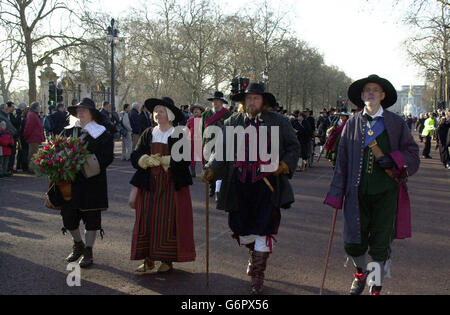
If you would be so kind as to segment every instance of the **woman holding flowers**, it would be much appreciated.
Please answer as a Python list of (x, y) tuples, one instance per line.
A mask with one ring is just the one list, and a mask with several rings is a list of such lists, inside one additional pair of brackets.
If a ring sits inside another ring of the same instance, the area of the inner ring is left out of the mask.
[[(103, 231), (101, 225), (101, 212), (107, 210), (108, 206), (107, 181), (106, 169), (113, 162), (114, 156), (113, 152), (114, 148), (113, 138), (103, 125), (100, 112), (96, 109), (95, 104), (91, 99), (85, 98), (78, 104), (68, 108), (69, 113), (78, 118), (74, 125), (66, 127), (68, 135), (72, 137), (79, 137), (76, 143), (65, 142), (66, 145), (75, 155), (77, 150), (87, 150), (90, 154), (94, 154), (98, 162), (100, 169), (100, 174), (89, 178), (85, 177), (82, 172), (78, 172), (72, 182), (71, 187), (72, 199), (64, 204), (61, 213), (64, 227), (62, 231), (69, 231), (72, 236), (74, 243), (72, 253), (66, 258), (67, 262), (75, 262), (81, 257), (79, 264), (81, 268), (87, 268), (93, 264), (93, 248), (98, 230), (103, 237)], [(85, 244), (82, 240), (79, 225), (82, 219), (85, 225)], [(76, 168), (77, 164), (73, 164), (69, 167)]]

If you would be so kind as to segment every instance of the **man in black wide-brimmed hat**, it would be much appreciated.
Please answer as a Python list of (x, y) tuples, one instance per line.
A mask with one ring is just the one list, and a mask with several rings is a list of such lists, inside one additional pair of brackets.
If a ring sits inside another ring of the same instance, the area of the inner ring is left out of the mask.
[[(241, 103), (244, 107), (244, 112), (240, 112), (225, 121), (225, 130), (236, 128), (246, 128), (255, 130), (258, 136), (254, 139), (258, 148), (264, 147), (269, 148), (279, 161), (265, 161), (258, 153), (255, 162), (255, 156), (251, 157), (251, 139), (245, 141), (245, 149), (236, 150), (236, 140), (233, 147), (227, 147), (228, 136), (224, 135), (225, 142), (224, 147), (227, 153), (233, 149), (234, 154), (231, 160), (221, 161), (219, 156), (214, 152), (204, 170), (201, 180), (208, 182), (218, 179), (223, 179), (218, 202), (217, 209), (229, 212), (229, 226), (240, 245), (244, 245), (250, 250), (250, 258), (247, 270), (247, 274), (251, 277), (251, 294), (256, 295), (262, 294), (264, 280), (268, 257), (272, 251), (272, 240), (278, 233), (281, 217), (280, 208), (289, 208), (294, 201), (294, 196), (289, 181), (295, 172), (300, 154), (300, 145), (288, 118), (273, 111), (276, 104), (276, 99), (271, 93), (267, 93), (263, 84), (254, 83), (243, 93), (238, 94), (232, 97), (233, 101)], [(263, 168), (266, 163), (275, 164), (273, 173)], [(266, 131), (270, 134), (265, 138), (266, 144), (260, 134)], [(240, 152), (247, 152), (243, 161)], [(276, 136), (277, 127), (279, 132), (277, 138), (272, 139), (272, 135)], [(275, 144), (279, 144), (279, 150), (275, 152)]]
[(330, 190), (325, 201), (326, 204), (336, 209), (344, 209), (344, 235), (345, 251), (354, 264), (356, 271), (350, 292), (353, 295), (359, 295), (363, 292), (369, 273), (367, 262), (367, 253), (373, 259), (369, 269), (375, 268), (375, 278), (369, 278), (370, 294), (379, 296), (384, 276), (389, 274), (391, 244), (394, 239), (411, 238), (410, 206), (406, 188), (406, 177), (416, 174), (420, 163), (418, 146), (414, 140), (407, 125), (401, 117), (387, 110), (396, 103), (397, 95), (395, 88), (389, 81), (376, 75), (371, 75), (352, 84), (347, 93), (352, 103), (363, 109), (348, 120), (343, 130), (338, 149), (335, 171)]
[[(201, 128), (201, 134), (203, 138), (202, 145), (203, 149), (212, 139), (211, 137), (207, 136), (207, 130), (209, 126), (223, 127), (225, 120), (231, 116), (231, 112), (224, 106), (228, 104), (228, 102), (223, 93), (217, 90), (214, 95), (214, 96), (208, 99), (208, 101), (212, 102), (212, 107), (204, 111), (202, 115)], [(210, 182), (210, 197), (215, 196), (216, 203), (218, 200), (218, 193), (220, 190), (221, 180), (214, 182)], [(206, 161), (209, 157), (205, 157)]]

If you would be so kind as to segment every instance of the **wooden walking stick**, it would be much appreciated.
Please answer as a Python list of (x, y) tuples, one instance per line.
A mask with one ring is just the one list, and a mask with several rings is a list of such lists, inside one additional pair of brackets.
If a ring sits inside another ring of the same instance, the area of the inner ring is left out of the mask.
[(323, 290), (325, 282), (326, 274), (327, 274), (327, 270), (329, 259), (331, 253), (332, 245), (337, 217), (339, 209), (335, 209), (334, 217), (332, 222), (332, 226), (330, 236), (328, 250), (326, 258), (325, 267), (323, 276), (322, 283), (320, 291), (320, 295), (323, 295)]
[(209, 197), (209, 183), (206, 183), (206, 284), (208, 288), (209, 286)]

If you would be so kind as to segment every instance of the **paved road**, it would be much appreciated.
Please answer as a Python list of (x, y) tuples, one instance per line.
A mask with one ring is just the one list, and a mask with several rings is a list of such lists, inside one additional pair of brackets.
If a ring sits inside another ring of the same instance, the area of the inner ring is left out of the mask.
[[(81, 287), (68, 288), (66, 281), (69, 272), (63, 259), (71, 251), (71, 237), (60, 234), (61, 222), (60, 214), (44, 207), (43, 198), (47, 185), (46, 181), (22, 174), (0, 181), (0, 294), (158, 294), (239, 295), (248, 293), (250, 279), (244, 274), (248, 257), (246, 249), (238, 247), (228, 228), (226, 214), (212, 209), (210, 221), (211, 231), (210, 288), (205, 287), (205, 187), (197, 177), (191, 191), (193, 201), (196, 249), (198, 258), (194, 263), (175, 264), (176, 270), (170, 275), (135, 276), (133, 272), (139, 263), (129, 261), (131, 236), (134, 220), (134, 212), (127, 207), (129, 188), (128, 182), (134, 172), (129, 163), (116, 159), (108, 171), (110, 210), (103, 215), (103, 226), (106, 232), (105, 240), (98, 239), (94, 250), (95, 264), (91, 269), (82, 271)], [(413, 239), (395, 242), (393, 247), (392, 279), (386, 280), (383, 294), (450, 294), (450, 173), (441, 167), (439, 162), (435, 159), (423, 161), (420, 171), (409, 183), (413, 210)], [(292, 182), (296, 198), (294, 208), (282, 212), (282, 221), (277, 243), (274, 247), (274, 254), (270, 257), (266, 274), (266, 293), (276, 295), (288, 294), (307, 295), (319, 293), (333, 210), (322, 204), (331, 179), (332, 173), (327, 161), (323, 161), (307, 172), (297, 174)], [(341, 234), (342, 214), (338, 219), (336, 235), (326, 285), (326, 294), (346, 294), (352, 281), (353, 268), (344, 268), (345, 256)]]

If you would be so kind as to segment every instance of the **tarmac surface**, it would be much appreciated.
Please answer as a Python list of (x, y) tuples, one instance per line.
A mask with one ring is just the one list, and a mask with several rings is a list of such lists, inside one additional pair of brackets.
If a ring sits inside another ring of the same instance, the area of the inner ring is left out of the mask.
[[(90, 294), (123, 295), (245, 295), (249, 293), (250, 279), (245, 273), (248, 256), (248, 249), (239, 247), (231, 237), (226, 213), (216, 210), (214, 200), (210, 201), (210, 274), (209, 287), (206, 286), (205, 260), (205, 186), (198, 177), (194, 179), (195, 184), (191, 188), (194, 213), (194, 225), (197, 259), (194, 263), (174, 264), (175, 269), (171, 274), (138, 276), (133, 273), (141, 262), (130, 261), (131, 236), (135, 218), (134, 211), (128, 208), (129, 182), (134, 172), (129, 162), (120, 161), (120, 143), (116, 143), (116, 159), (108, 171), (109, 197), (110, 209), (102, 215), (102, 224), (106, 234), (104, 240), (97, 238), (94, 250), (94, 266), (86, 270), (81, 270), (81, 287), (68, 287), (66, 280), (70, 272), (64, 259), (71, 252), (72, 241), (69, 235), (63, 236), (61, 232), (62, 222), (59, 213), (44, 207), (44, 194), (48, 185), (47, 181), (20, 173), (10, 178), (0, 179), (0, 294), (48, 294), (69, 295)], [(442, 168), (437, 151), (432, 151), (433, 160), (422, 160), (420, 171), (408, 181), (412, 208), (413, 237), (409, 240), (395, 241), (393, 245), (392, 264), (392, 278), (385, 281), (382, 293), (386, 295), (450, 295), (450, 172)], [(265, 291), (266, 295), (319, 295), (333, 214), (334, 210), (323, 204), (332, 176), (332, 170), (328, 162), (324, 160), (306, 172), (297, 173), (292, 181), (296, 199), (292, 209), (282, 211), (282, 222), (273, 253), (269, 258), (266, 272)], [(343, 249), (342, 230), (342, 213), (339, 213), (324, 293), (330, 295), (347, 295), (355, 272), (352, 267), (344, 268), (346, 257)]]

